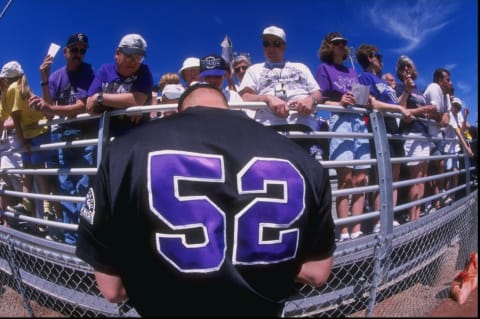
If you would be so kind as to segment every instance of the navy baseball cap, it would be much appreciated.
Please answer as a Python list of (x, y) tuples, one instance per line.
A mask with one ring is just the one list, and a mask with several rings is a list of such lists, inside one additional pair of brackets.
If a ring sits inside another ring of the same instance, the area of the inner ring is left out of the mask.
[(200, 59), (200, 77), (213, 76), (223, 76), (228, 69), (228, 65), (222, 57), (218, 55), (211, 54), (204, 57)]
[(88, 40), (88, 36), (83, 33), (75, 33), (70, 36), (67, 41), (66, 47), (70, 47), (78, 43), (82, 43), (86, 44), (87, 49), (89, 47)]

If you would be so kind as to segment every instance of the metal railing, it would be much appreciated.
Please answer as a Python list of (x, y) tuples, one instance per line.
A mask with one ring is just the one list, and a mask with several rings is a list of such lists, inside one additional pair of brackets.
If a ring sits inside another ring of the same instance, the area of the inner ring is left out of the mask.
[[(398, 205), (391, 205), (393, 188), (403, 191), (420, 180), (405, 178), (392, 182), (390, 163), (407, 163), (411, 158), (390, 158), (388, 144), (390, 140), (407, 137), (387, 135), (384, 124), (384, 116), (400, 117), (398, 115), (373, 111), (369, 113), (373, 133), (359, 134), (341, 134), (330, 132), (313, 132), (309, 133), (287, 132), (281, 133), (292, 139), (311, 139), (319, 141), (333, 137), (367, 137), (375, 148), (376, 159), (355, 162), (370, 164), (377, 172), (380, 183), (349, 189), (337, 189), (336, 184), (335, 168), (353, 164), (349, 162), (321, 160), (322, 164), (330, 170), (332, 185), (332, 202), (338, 196), (379, 192), (382, 205), (378, 211), (372, 210), (360, 215), (337, 219), (334, 205), (332, 211), (336, 227), (351, 223), (362, 223), (365, 235), (357, 239), (338, 243), (332, 273), (326, 285), (319, 289), (306, 285), (295, 284), (294, 293), (285, 305), (283, 316), (419, 316), (430, 311), (440, 299), (447, 297), (449, 286), (456, 272), (463, 268), (469, 253), (478, 249), (478, 195), (475, 168), (464, 154), (454, 154), (420, 158), (424, 160), (456, 158), (464, 164), (459, 171), (427, 176), (420, 181), (427, 182), (441, 178), (451, 178), (457, 174), (462, 183), (442, 194), (426, 196), (413, 202), (406, 202), (399, 193)], [(94, 282), (93, 269), (74, 255), (74, 246), (47, 240), (20, 228), (0, 226), (0, 299), (7, 294), (18, 294), (23, 301), (23, 308), (29, 316), (39, 316), (45, 308), (67, 316), (137, 316), (135, 310), (127, 303), (111, 304), (102, 297)], [(133, 107), (123, 110), (105, 113), (99, 117), (99, 138), (42, 145), (37, 149), (52, 149), (97, 145), (97, 158), (100, 163), (105, 144), (110, 140), (108, 125), (110, 117), (124, 114), (133, 115), (154, 111), (165, 111), (176, 109), (175, 105), (159, 105), (144, 107)], [(423, 205), (446, 194), (456, 195), (455, 202), (419, 219), (393, 227), (393, 220), (404, 215), (406, 210), (413, 205)], [(96, 174), (96, 167), (87, 167), (72, 169), (1, 169), (1, 174), (40, 174), (47, 175), (70, 174)], [(6, 218), (21, 225), (45, 225), (49, 227), (76, 230), (77, 225), (44, 220), (40, 217), (25, 216), (2, 210)], [(3, 196), (24, 197), (40, 200), (83, 202), (83, 197), (37, 194), (5, 189), (0, 192)], [(339, 107), (319, 105), (318, 109), (339, 112), (367, 112), (359, 108), (346, 109)], [(230, 107), (254, 109), (264, 107), (263, 103), (240, 103)], [(380, 232), (374, 233), (368, 230), (378, 217), (381, 224)], [(62, 123), (73, 120), (52, 120), (47, 124)], [(86, 115), (79, 115), (75, 121), (92, 118)]]

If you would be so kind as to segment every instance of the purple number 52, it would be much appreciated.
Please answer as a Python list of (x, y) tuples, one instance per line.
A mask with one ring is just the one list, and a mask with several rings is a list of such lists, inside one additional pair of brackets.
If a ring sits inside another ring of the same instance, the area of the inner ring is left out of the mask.
[[(182, 272), (209, 272), (219, 270), (225, 258), (227, 244), (226, 227), (226, 213), (206, 195), (181, 195), (181, 182), (225, 183), (224, 161), (222, 156), (209, 154), (165, 150), (149, 153), (148, 180), (149, 202), (151, 212), (171, 229), (174, 233), (157, 232), (155, 240), (158, 253), (177, 269)], [(283, 159), (254, 157), (237, 174), (236, 182), (238, 194), (258, 194), (235, 215), (232, 260), (234, 264), (263, 264), (276, 263), (294, 258), (297, 252), (299, 236), (299, 229), (293, 226), (295, 221), (303, 214), (305, 203), (305, 181), (297, 169), (288, 161)], [(204, 240), (196, 242), (187, 242), (185, 232), (192, 229), (201, 230)], [(279, 185), (283, 191), (283, 196), (272, 198), (267, 197), (267, 185)], [(277, 235), (265, 240), (264, 232), (267, 229), (275, 231)]]

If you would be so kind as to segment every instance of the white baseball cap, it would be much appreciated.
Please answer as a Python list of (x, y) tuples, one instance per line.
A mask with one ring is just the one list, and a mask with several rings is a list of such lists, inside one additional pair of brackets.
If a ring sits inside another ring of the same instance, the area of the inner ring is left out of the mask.
[(126, 34), (121, 40), (118, 46), (125, 54), (131, 55), (136, 54), (145, 55), (146, 53), (147, 44), (143, 37), (138, 34)]
[(454, 97), (452, 101), (452, 105), (455, 104), (459, 105), (460, 107), (461, 109), (463, 105), (462, 100), (456, 97)]
[(200, 59), (195, 57), (189, 57), (185, 59), (182, 66), (179, 70), (180, 75), (185, 69), (186, 69), (194, 67), (200, 67)]
[(185, 90), (183, 86), (180, 84), (167, 84), (162, 91), (162, 96), (166, 96), (167, 98), (171, 100), (174, 99), (179, 99), (182, 94)]
[(263, 35), (272, 35), (277, 37), (281, 39), (286, 43), (286, 35), (283, 29), (280, 28), (275, 26), (272, 26), (265, 28), (263, 32)]
[(0, 73), (0, 78), (15, 78), (20, 76), (24, 74), (24, 72), (20, 64), (16, 61), (10, 61), (3, 66)]

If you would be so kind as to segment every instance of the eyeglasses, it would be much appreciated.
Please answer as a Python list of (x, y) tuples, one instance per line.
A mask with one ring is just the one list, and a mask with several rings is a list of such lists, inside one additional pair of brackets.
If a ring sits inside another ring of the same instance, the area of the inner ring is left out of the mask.
[(336, 39), (338, 40), (334, 40), (331, 42), (334, 46), (338, 46), (342, 44), (345, 46), (347, 45), (347, 41), (343, 39)]
[(262, 42), (264, 48), (271, 47), (280, 48), (282, 46), (282, 42), (278, 40), (268, 41), (269, 40), (264, 40), (263, 43)]
[(126, 53), (122, 50), (119, 51), (124, 55), (124, 56), (126, 60), (130, 60), (133, 61), (137, 63), (142, 63), (144, 60), (144, 56), (140, 54), (128, 54)]
[(242, 69), (243, 71), (247, 70), (248, 66), (240, 66), (235, 68), (234, 67), (234, 72), (237, 73), (239, 73)]
[(381, 54), (377, 52), (371, 52), (369, 55), (370, 58), (376, 57), (379, 61), (381, 61), (383, 57), (382, 54)]
[(87, 50), (86, 49), (82, 49), (75, 47), (71, 48), (69, 48), (69, 51), (74, 54), (79, 54), (83, 55), (85, 54)]

